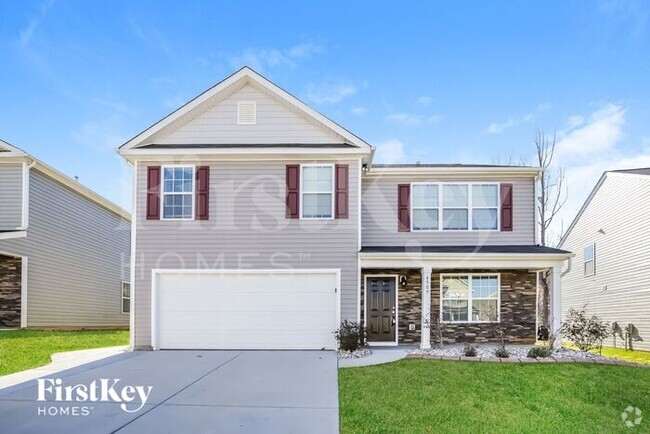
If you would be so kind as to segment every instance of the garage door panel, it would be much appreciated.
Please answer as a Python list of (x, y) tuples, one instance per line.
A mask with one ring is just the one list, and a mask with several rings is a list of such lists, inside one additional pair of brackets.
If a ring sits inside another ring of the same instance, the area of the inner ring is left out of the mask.
[(332, 332), (338, 327), (337, 306), (339, 297), (335, 290), (338, 286), (338, 274), (330, 271), (326, 273), (322, 272), (271, 274), (265, 272), (241, 274), (183, 273), (162, 273), (158, 276), (155, 303), (157, 348), (198, 349), (309, 349), (334, 348), (335, 342)]

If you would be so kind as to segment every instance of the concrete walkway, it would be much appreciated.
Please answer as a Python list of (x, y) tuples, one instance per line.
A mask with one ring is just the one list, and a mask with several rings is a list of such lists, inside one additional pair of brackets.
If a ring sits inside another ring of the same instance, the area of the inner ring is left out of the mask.
[(339, 368), (358, 367), (375, 365), (388, 363), (400, 360), (406, 358), (410, 351), (416, 348), (411, 346), (398, 346), (394, 347), (371, 347), (372, 354), (369, 356), (361, 358), (343, 359), (339, 359)]
[(76, 351), (56, 353), (51, 356), (52, 362), (45, 366), (16, 373), (3, 376), (0, 376), (0, 389), (7, 388), (22, 383), (83, 365), (94, 362), (126, 352), (129, 348), (126, 346), (118, 346), (114, 347), (109, 347)]

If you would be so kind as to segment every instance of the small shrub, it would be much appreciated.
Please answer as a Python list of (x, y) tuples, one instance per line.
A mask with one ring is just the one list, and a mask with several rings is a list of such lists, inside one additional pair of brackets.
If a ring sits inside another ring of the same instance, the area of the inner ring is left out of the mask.
[(529, 350), (527, 354), (527, 357), (532, 358), (545, 358), (551, 356), (552, 352), (551, 348), (544, 346), (534, 346), (529, 349)]
[(595, 315), (588, 317), (586, 311), (586, 307), (584, 306), (578, 310), (571, 308), (569, 309), (566, 321), (561, 325), (561, 331), (564, 337), (578, 347), (582, 351), (588, 351), (597, 345), (602, 345), (602, 341), (610, 335), (611, 328), (609, 324)]
[(365, 346), (366, 345), (365, 330), (363, 326), (356, 322), (349, 321), (345, 320), (341, 325), (339, 329), (334, 332), (340, 350), (347, 351), (355, 351)]
[(477, 348), (470, 344), (465, 344), (464, 351), (464, 355), (468, 357), (476, 357), (477, 353)]
[(495, 351), (495, 355), (499, 358), (508, 358), (509, 356), (510, 355), (508, 350), (504, 347), (500, 347)]

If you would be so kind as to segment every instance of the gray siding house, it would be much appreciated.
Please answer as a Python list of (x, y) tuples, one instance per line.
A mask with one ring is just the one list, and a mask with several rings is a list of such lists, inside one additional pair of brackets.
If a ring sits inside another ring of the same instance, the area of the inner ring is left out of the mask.
[(0, 328), (100, 328), (129, 327), (130, 292), (130, 214), (78, 183), (8, 143), (0, 141)]
[(534, 199), (538, 168), (470, 165), (373, 165), (374, 147), (250, 69), (244, 67), (124, 144), (117, 151), (134, 167), (135, 204), (132, 237), (132, 346), (137, 349), (308, 349), (335, 348), (333, 332), (343, 320), (364, 322), (372, 345), (418, 344), (423, 348), (430, 347), (432, 324), (440, 322), (446, 342), (486, 342), (494, 339), (493, 322), (500, 321), (511, 343), (535, 342), (535, 270), (552, 269), (554, 318), (560, 318), (560, 273), (569, 252), (537, 246)]
[[(603, 174), (561, 241), (560, 247), (576, 253), (571, 269), (562, 279), (563, 316), (570, 307), (579, 308), (585, 305), (588, 313), (597, 315), (610, 322), (616, 321), (623, 327), (629, 323), (635, 323), (644, 342), (635, 343), (635, 349), (650, 350), (650, 267), (648, 263), (650, 255), (650, 168), (608, 171)], [(622, 346), (622, 342), (618, 338), (617, 345)], [(614, 345), (611, 339), (606, 345)]]

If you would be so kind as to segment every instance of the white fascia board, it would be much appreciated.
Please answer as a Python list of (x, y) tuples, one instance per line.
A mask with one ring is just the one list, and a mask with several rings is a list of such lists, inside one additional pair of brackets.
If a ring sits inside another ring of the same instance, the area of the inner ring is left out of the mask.
[(336, 149), (334, 153), (332, 149), (324, 149), (314, 150), (279, 148), (270, 153), (267, 149), (247, 149), (242, 152), (239, 148), (235, 152), (228, 150), (198, 149), (187, 150), (183, 149), (168, 149), (163, 152), (151, 149), (147, 150), (141, 149), (128, 151), (122, 155), (131, 163), (138, 161), (146, 162), (151, 161), (159, 162), (176, 161), (273, 161), (283, 161), (295, 159), (306, 159), (324, 161), (336, 161), (336, 160), (357, 158), (361, 155), (362, 163), (368, 161), (370, 153), (360, 149)]
[(27, 231), (25, 230), (15, 230), (17, 231), (5, 232), (0, 232), (0, 240), (14, 239), (19, 238), (23, 238), (27, 236)]
[(381, 177), (396, 176), (396, 177), (417, 175), (432, 176), (452, 176), (456, 175), (487, 176), (498, 176), (535, 177), (539, 175), (541, 169), (530, 167), (510, 167), (506, 168), (502, 167), (436, 167), (414, 166), (412, 167), (379, 167), (381, 168), (373, 167), (364, 175), (368, 177)]

